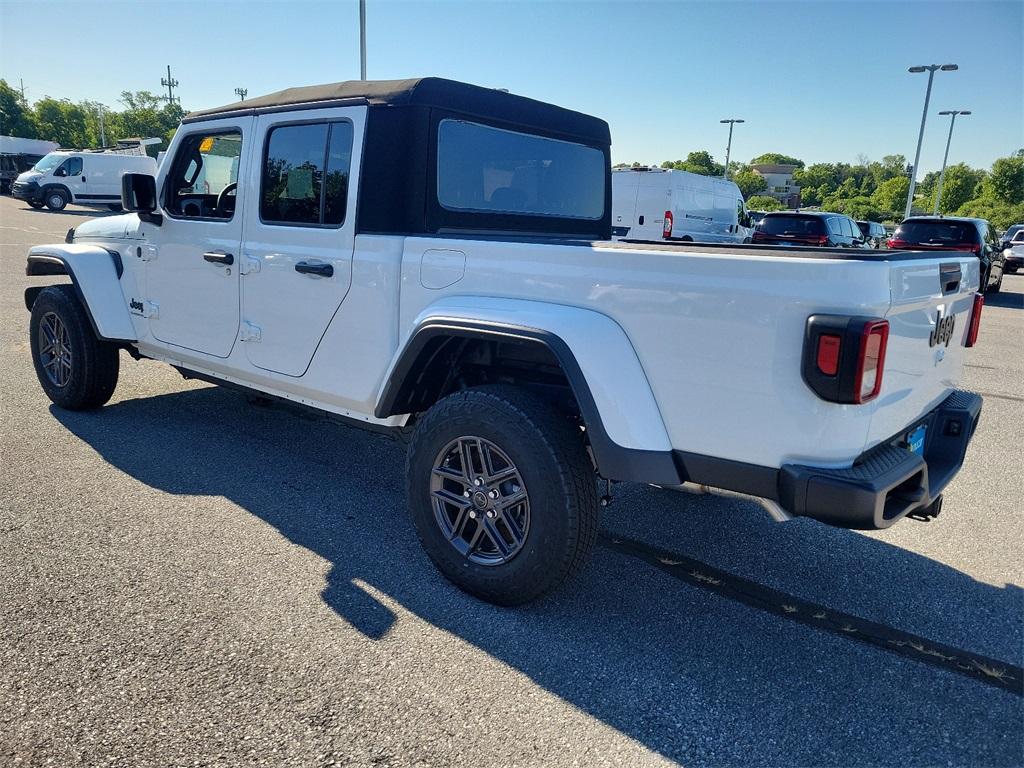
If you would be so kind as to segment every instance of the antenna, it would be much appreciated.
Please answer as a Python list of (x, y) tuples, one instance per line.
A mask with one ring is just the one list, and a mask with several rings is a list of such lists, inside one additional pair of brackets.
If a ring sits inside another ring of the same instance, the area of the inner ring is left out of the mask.
[[(161, 78), (161, 85), (168, 89), (168, 93), (167, 100), (169, 104), (175, 103), (176, 99), (173, 93), (173, 89), (179, 86), (179, 81), (172, 78), (169, 64), (167, 67), (167, 78)], [(180, 97), (176, 100), (180, 105)]]

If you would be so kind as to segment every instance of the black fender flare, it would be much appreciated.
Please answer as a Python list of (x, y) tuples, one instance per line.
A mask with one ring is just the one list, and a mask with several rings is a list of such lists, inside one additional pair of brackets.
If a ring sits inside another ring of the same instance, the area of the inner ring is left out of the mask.
[(579, 407), (598, 471), (604, 477), (611, 480), (628, 480), (663, 485), (679, 485), (682, 480), (672, 452), (622, 447), (614, 442), (607, 433), (589, 385), (571, 348), (560, 336), (545, 330), (474, 320), (448, 319), (433, 319), (421, 324), (411, 336), (393, 366), (379, 396), (374, 415), (381, 419), (408, 412), (404, 409), (417, 382), (417, 373), (432, 357), (431, 342), (449, 338), (516, 341), (545, 346), (560, 364)]

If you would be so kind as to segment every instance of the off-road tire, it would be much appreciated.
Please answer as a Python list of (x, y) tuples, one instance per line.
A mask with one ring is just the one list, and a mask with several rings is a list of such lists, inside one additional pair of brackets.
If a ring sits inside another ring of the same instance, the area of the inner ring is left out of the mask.
[[(116, 387), (119, 371), (119, 351), (117, 345), (97, 339), (85, 310), (71, 285), (49, 286), (41, 291), (33, 304), (30, 323), (30, 348), (37, 377), (45, 393), (54, 404), (67, 410), (85, 410), (100, 407), (110, 399)], [(51, 314), (56, 316), (66, 331), (66, 340), (70, 355), (70, 372), (63, 386), (53, 380), (44, 367), (40, 326), (46, 317)]]
[(46, 205), (42, 202), (38, 201), (26, 201), (29, 206), (37, 211), (41, 209)]
[[(463, 590), (487, 602), (505, 606), (523, 604), (552, 591), (582, 567), (596, 540), (598, 525), (598, 500), (595, 475), (578, 428), (570, 419), (528, 391), (506, 384), (459, 391), (439, 401), (417, 422), (407, 454), (407, 495), (409, 512), (424, 550), (443, 575)], [(436, 517), (430, 488), (436, 460), (446, 445), (462, 436), (480, 437), (504, 451), (519, 471), (529, 497), (529, 527), (519, 551), (506, 562), (484, 566), (472, 561), (449, 542)]]
[(52, 188), (45, 191), (45, 205), (50, 211), (57, 212), (61, 211), (69, 204), (69, 197), (67, 192), (59, 188)]

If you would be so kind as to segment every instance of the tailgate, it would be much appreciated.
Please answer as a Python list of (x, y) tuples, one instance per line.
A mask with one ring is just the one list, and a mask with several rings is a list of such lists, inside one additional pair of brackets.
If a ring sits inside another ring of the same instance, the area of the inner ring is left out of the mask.
[(971, 253), (947, 252), (932, 259), (890, 262), (891, 307), (887, 316), (890, 328), (882, 386), (870, 424), (867, 448), (900, 433), (944, 399), (961, 382), (965, 353), (965, 343), (974, 297), (979, 287), (979, 260)]

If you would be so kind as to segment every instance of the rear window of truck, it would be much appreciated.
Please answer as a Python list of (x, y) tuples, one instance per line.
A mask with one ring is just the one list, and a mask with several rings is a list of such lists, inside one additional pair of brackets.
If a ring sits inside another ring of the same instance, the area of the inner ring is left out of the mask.
[(824, 223), (821, 218), (803, 215), (767, 215), (757, 224), (757, 229), (765, 234), (782, 235), (826, 235)]
[(603, 218), (605, 203), (605, 157), (600, 150), (580, 144), (506, 130), (462, 120), (446, 119), (440, 122), (438, 130), (437, 189), (439, 203), (445, 208), (455, 211), (513, 214), (595, 220)]
[(900, 225), (895, 234), (896, 239), (911, 243), (951, 244), (966, 243), (978, 244), (979, 236), (976, 228), (972, 223), (951, 221), (905, 221)]

